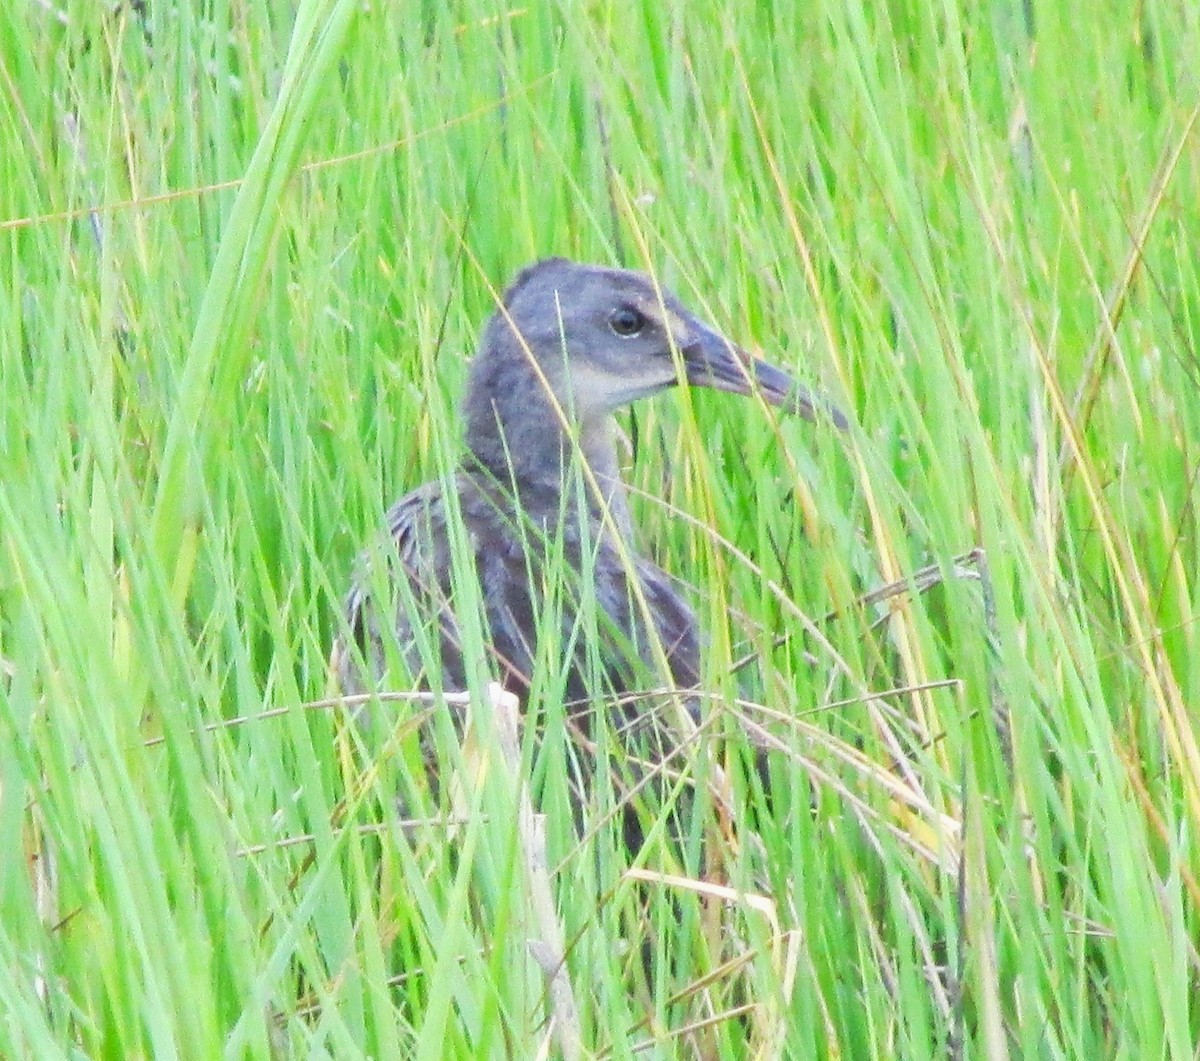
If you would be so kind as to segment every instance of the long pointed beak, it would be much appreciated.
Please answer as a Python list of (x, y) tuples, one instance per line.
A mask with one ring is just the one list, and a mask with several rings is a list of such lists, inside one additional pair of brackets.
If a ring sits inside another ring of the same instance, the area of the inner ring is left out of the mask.
[(840, 410), (813, 394), (786, 372), (767, 362), (754, 357), (719, 334), (705, 327), (693, 325), (695, 340), (681, 351), (689, 384), (742, 395), (758, 394), (770, 404), (813, 421), (827, 417), (839, 430), (848, 430), (848, 420)]

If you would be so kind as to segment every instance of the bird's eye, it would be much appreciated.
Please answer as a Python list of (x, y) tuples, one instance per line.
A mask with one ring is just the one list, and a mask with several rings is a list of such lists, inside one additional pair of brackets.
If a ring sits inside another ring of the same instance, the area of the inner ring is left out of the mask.
[(646, 322), (644, 316), (631, 306), (621, 306), (614, 310), (610, 316), (609, 323), (611, 330), (620, 337), (634, 337), (642, 331)]

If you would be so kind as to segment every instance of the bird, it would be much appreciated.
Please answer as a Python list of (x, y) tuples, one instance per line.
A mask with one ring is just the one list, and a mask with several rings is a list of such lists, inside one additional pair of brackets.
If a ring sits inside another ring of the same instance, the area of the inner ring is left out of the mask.
[[(540, 667), (554, 677), (573, 718), (643, 690), (667, 688), (693, 694), (702, 687), (701, 638), (695, 614), (668, 574), (637, 548), (626, 488), (620, 476), (615, 412), (680, 384), (758, 397), (783, 410), (845, 428), (845, 418), (781, 369), (746, 352), (685, 307), (675, 295), (645, 273), (551, 257), (520, 270), (486, 323), (469, 371), (461, 411), (465, 449), (454, 474), (412, 490), (390, 509), (382, 545), (361, 554), (345, 605), (345, 627), (333, 658), (344, 694), (378, 691), (399, 662), (417, 684), (445, 691), (466, 691), (476, 663), (518, 697), (529, 696)], [(472, 661), (464, 651), (458, 600), (478, 601), (488, 658)], [(452, 542), (465, 543), (466, 573), (478, 579), (478, 597), (463, 597), (463, 549)]]

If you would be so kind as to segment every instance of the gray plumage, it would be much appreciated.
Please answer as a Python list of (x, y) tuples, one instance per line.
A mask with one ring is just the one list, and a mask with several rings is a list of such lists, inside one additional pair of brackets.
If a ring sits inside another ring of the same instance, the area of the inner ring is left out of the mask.
[[(451, 482), (479, 581), (488, 652), (483, 670), (523, 698), (536, 665), (560, 667), (567, 701), (587, 703), (594, 697), (663, 687), (696, 688), (700, 680), (700, 643), (695, 616), (661, 569), (636, 551), (614, 440), (613, 411), (680, 382), (750, 395), (813, 418), (816, 403), (784, 372), (750, 357), (688, 312), (673, 295), (638, 273), (548, 258), (521, 272), (488, 322), (470, 372), (464, 404), (466, 455)], [(358, 645), (336, 651), (338, 675), (346, 692), (378, 687), (397, 648), (408, 670), (421, 683), (429, 666), (438, 668), (443, 690), (466, 689), (468, 667), (460, 649), (444, 484), (434, 481), (403, 497), (388, 514), (392, 548), (365, 553), (347, 603), (347, 623)], [(556, 630), (557, 657), (539, 658), (539, 631)], [(371, 593), (383, 586), (390, 600)]]

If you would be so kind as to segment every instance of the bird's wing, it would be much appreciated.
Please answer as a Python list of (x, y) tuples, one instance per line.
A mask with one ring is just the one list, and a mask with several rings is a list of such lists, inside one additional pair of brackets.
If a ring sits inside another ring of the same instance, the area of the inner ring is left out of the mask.
[[(442, 690), (459, 691), (467, 689), (467, 673), (459, 627), (454, 613), (452, 563), (447, 524), (447, 507), (442, 485), (434, 481), (408, 494), (393, 506), (387, 517), (388, 535), (375, 547), (362, 553), (345, 607), (347, 623), (358, 651), (339, 645), (335, 652), (337, 673), (344, 693), (377, 688), (397, 650), (413, 679), (423, 685), (422, 677), (438, 673)], [(499, 674), (504, 686), (518, 691), (529, 687), (528, 664), (533, 652), (523, 639), (534, 626), (521, 627), (510, 609), (520, 604), (520, 590), (528, 581), (522, 553), (513, 554), (513, 544), (488, 533), (489, 523), (479, 517), (477, 494), (461, 476), (454, 481), (481, 587), (487, 623), (494, 627), (492, 642), (485, 644), (490, 671)]]
[(668, 576), (655, 563), (642, 559), (638, 561), (638, 575), (650, 614), (654, 617), (656, 631), (676, 686), (681, 689), (692, 689), (700, 686), (700, 647), (697, 623), (693, 611), (674, 588)]
[[(345, 605), (346, 621), (357, 649), (341, 644), (335, 650), (337, 671), (344, 692), (375, 687), (388, 668), (389, 648), (398, 649), (415, 678), (423, 669), (421, 648), (425, 633), (437, 631), (437, 642), (458, 642), (450, 605), (450, 562), (447, 542), (445, 505), (441, 483), (431, 482), (405, 495), (387, 512), (387, 537), (361, 554)], [(415, 615), (430, 617), (430, 630), (418, 631), (412, 623)]]

